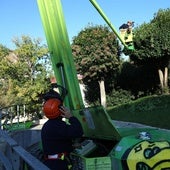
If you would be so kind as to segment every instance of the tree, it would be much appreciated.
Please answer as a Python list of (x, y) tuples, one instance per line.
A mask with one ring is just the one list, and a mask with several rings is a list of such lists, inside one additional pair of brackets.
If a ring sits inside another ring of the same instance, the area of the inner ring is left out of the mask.
[[(91, 89), (90, 94), (91, 95), (95, 96), (95, 94), (98, 94), (96, 86), (98, 82), (99, 84), (101, 97), (100, 97), (102, 106), (106, 106), (105, 85), (107, 83), (107, 87), (111, 86), (111, 84), (113, 79), (116, 75), (119, 69), (120, 63), (121, 62), (118, 56), (118, 43), (117, 43), (115, 34), (109, 30), (109, 28), (105, 26), (89, 26), (84, 29), (75, 37), (73, 39), (72, 47), (74, 59), (75, 59), (76, 66), (78, 73), (83, 75), (83, 83), (86, 85), (90, 85), (90, 87), (94, 87), (95, 88)], [(106, 83), (104, 84), (104, 82), (108, 82)]]
[(160, 85), (162, 92), (167, 92), (168, 88), (168, 67), (170, 60), (170, 13), (170, 9), (166, 9), (164, 10), (160, 9), (154, 16), (150, 23), (145, 23), (140, 26), (133, 31), (135, 32), (134, 43), (135, 49), (130, 55), (131, 60), (135, 62), (135, 64), (139, 65), (143, 65), (147, 63), (149, 65), (154, 65), (157, 70), (159, 76), (160, 84)]
[[(13, 41), (17, 49), (13, 50), (5, 50), (8, 51), (4, 53), (5, 48), (0, 49), (0, 54), (3, 52), (4, 55), (1, 55), (1, 71), (0, 75), (1, 79), (1, 93), (4, 94), (0, 101), (2, 106), (8, 106), (16, 104), (41, 104), (42, 102), (41, 97), (45, 90), (46, 91), (49, 84), (48, 77), (51, 71), (46, 68), (49, 64), (48, 49), (45, 45), (42, 45), (40, 39), (32, 39), (27, 36), (22, 36), (21, 38), (17, 38), (13, 40)], [(5, 95), (8, 102), (4, 103), (2, 102)]]
[[(9, 54), (10, 50), (6, 47), (1, 44), (0, 47), (0, 61), (1, 59), (0, 66), (0, 71), (1, 69), (0, 74), (0, 97), (1, 95), (0, 102), (0, 107), (8, 105), (8, 103), (11, 103), (11, 100), (15, 97), (12, 95), (8, 95), (7, 90), (8, 92), (8, 87), (10, 86), (11, 86), (11, 79), (9, 79), (7, 78), (6, 73), (7, 71), (6, 70), (8, 66), (6, 56)], [(9, 86), (7, 85), (8, 84), (9, 84)], [(8, 83), (7, 82), (8, 79)]]

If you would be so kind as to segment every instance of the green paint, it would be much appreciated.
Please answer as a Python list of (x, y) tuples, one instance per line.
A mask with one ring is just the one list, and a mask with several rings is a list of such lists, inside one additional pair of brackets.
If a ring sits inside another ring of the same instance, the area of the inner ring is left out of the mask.
[[(63, 86), (68, 90), (68, 94), (66, 97), (64, 102), (66, 106), (73, 110), (76, 109), (84, 108), (84, 104), (83, 103), (81, 94), (77, 77), (77, 75), (73, 59), (72, 52), (66, 28), (64, 17), (60, 0), (37, 0), (40, 13), (45, 33), (50, 54), (56, 78), (58, 84)], [(63, 68), (63, 76), (61, 73), (61, 68)], [(62, 67), (57, 67), (57, 65), (61, 65), (60, 64), (64, 66)]]
[(79, 110), (74, 110), (73, 113), (79, 120), (81, 122), (85, 136), (87, 137), (94, 138), (105, 139), (109, 140), (118, 141), (122, 138), (121, 137), (118, 131), (113, 124), (112, 121), (106, 111), (102, 106), (98, 106), (96, 107), (90, 107), (85, 109)]

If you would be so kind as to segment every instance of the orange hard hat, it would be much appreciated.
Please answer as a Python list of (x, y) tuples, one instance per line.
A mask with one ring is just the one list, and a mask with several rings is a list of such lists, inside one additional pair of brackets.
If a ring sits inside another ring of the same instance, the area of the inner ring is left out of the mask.
[(62, 103), (59, 99), (53, 98), (52, 99), (48, 99), (44, 104), (43, 107), (43, 111), (46, 117), (50, 119), (53, 119), (59, 117), (61, 114), (61, 110), (60, 112), (59, 108), (62, 104)]

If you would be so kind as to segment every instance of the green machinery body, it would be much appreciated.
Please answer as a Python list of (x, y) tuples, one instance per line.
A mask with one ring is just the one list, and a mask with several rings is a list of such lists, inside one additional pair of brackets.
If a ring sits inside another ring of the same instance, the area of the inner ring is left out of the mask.
[[(67, 88), (69, 93), (64, 102), (66, 106), (70, 108), (75, 116), (78, 118), (82, 125), (84, 132), (85, 143), (83, 140), (83, 145), (79, 149), (72, 153), (73, 163), (73, 170), (139, 170), (153, 170), (170, 169), (170, 136), (169, 132), (161, 130), (155, 128), (145, 127), (136, 128), (132, 127), (117, 126), (107, 113), (105, 109), (102, 106), (85, 108), (83, 102), (81, 95), (71, 49), (68, 37), (60, 0), (37, 0), (40, 13), (46, 37), (55, 74), (57, 81), (57, 83)], [(118, 34), (101, 9), (95, 0), (90, 0), (90, 1), (112, 29), (122, 43), (127, 46), (120, 36)]]

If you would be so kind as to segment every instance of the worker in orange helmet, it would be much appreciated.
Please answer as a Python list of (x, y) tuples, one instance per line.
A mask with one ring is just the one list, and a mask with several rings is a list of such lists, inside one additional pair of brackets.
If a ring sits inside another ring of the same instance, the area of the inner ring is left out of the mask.
[[(51, 90), (50, 93), (47, 93), (44, 98), (46, 100), (43, 106), (43, 111), (44, 113), (48, 119), (45, 123), (42, 128), (41, 134), (42, 144), (44, 155), (44, 164), (52, 170), (68, 170), (70, 165), (70, 162), (68, 161), (69, 155), (73, 150), (73, 145), (72, 141), (76, 138), (80, 138), (83, 134), (83, 130), (81, 125), (77, 118), (73, 116), (69, 109), (64, 106), (63, 107), (63, 102), (60, 95), (56, 92)], [(69, 126), (65, 121), (61, 118), (65, 118), (69, 120)]]

